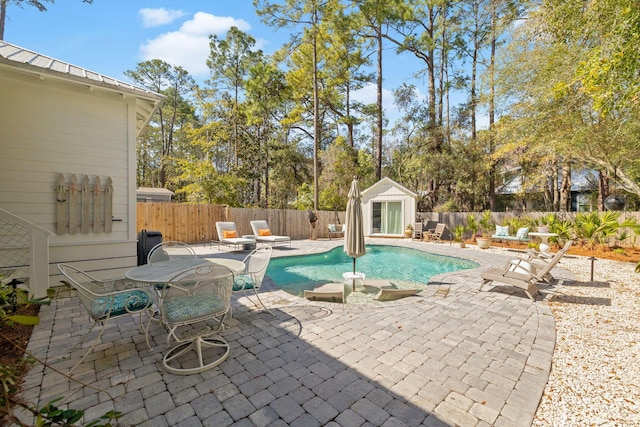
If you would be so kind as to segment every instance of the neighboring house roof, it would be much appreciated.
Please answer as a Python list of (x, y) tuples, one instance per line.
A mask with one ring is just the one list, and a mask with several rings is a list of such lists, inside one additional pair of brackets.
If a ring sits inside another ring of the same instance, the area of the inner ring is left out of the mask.
[(387, 177), (384, 177), (379, 181), (374, 184), (370, 187), (362, 191), (362, 195), (372, 192), (378, 191), (381, 189), (387, 188), (394, 187), (398, 189), (402, 192), (407, 194), (408, 196), (416, 198), (417, 194), (398, 183)]
[(157, 199), (166, 200), (170, 201), (174, 193), (170, 190), (163, 188), (141, 187), (137, 187), (136, 194), (137, 198), (142, 199), (148, 199), (152, 200)]
[[(598, 172), (590, 169), (571, 170), (571, 191), (579, 192), (592, 191), (597, 188), (598, 176)], [(498, 194), (515, 194), (521, 191), (522, 188), (521, 183), (521, 177), (518, 170), (518, 172), (510, 176), (507, 182), (499, 187), (497, 191)], [(559, 177), (559, 182), (561, 178)]]
[(165, 98), (165, 96), (95, 72), (38, 53), (4, 41), (0, 40), (0, 64), (22, 71), (37, 74), (42, 78), (54, 78), (85, 85), (89, 85), (92, 88), (101, 88), (105, 90), (118, 92), (123, 95), (128, 94), (135, 96), (136, 100), (136, 135), (138, 135), (147, 124), (153, 114)]

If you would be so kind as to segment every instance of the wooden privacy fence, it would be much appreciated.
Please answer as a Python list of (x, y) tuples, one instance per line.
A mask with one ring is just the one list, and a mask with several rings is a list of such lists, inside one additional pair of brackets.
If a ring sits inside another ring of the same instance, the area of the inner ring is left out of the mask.
[[(240, 235), (249, 235), (253, 234), (250, 224), (250, 220), (267, 220), (273, 234), (286, 235), (295, 240), (306, 239), (310, 238), (310, 225), (307, 211), (284, 209), (235, 208), (217, 205), (139, 202), (137, 206), (136, 228), (139, 233), (142, 229), (161, 232), (164, 240), (177, 240), (192, 244), (218, 240), (215, 225), (216, 221), (231, 221), (236, 223)], [(316, 237), (321, 238), (328, 238), (328, 232), (327, 223), (344, 223), (344, 212), (319, 211), (316, 226)]]
[[(250, 220), (267, 220), (274, 234), (286, 235), (295, 240), (311, 238), (307, 211), (284, 209), (234, 208), (219, 205), (139, 202), (137, 206), (137, 231), (145, 230), (162, 232), (163, 240), (177, 240), (192, 244), (218, 240), (215, 228), (216, 221), (231, 221), (236, 223), (240, 236), (253, 234), (250, 225)], [(459, 224), (467, 225), (467, 212), (445, 212), (441, 213), (427, 212), (418, 214), (424, 222), (431, 220), (443, 223), (452, 231)], [(328, 224), (344, 224), (345, 212), (319, 211), (315, 229), (317, 238), (328, 238)], [(514, 213), (492, 212), (492, 221), (496, 224), (502, 224), (505, 218), (513, 217)], [(626, 218), (634, 218), (640, 222), (640, 212), (621, 212), (620, 221)], [(639, 246), (640, 242), (636, 242), (635, 235), (631, 232), (631, 237), (620, 243), (624, 246)], [(563, 212), (556, 215), (573, 220), (577, 212)], [(543, 212), (526, 213), (526, 216), (535, 218), (547, 214)]]

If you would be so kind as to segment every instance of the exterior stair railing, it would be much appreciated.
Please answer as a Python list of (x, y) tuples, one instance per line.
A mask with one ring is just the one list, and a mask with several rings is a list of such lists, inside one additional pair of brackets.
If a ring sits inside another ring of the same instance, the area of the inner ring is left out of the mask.
[(29, 291), (30, 298), (45, 298), (49, 285), (49, 238), (53, 233), (0, 208), (0, 283), (5, 284), (14, 280), (25, 283), (21, 285)]

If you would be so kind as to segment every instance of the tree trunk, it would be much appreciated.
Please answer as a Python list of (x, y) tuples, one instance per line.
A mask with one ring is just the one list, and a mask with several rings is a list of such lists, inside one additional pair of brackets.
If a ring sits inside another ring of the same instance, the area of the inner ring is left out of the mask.
[(599, 169), (598, 190), (598, 206), (597, 208), (599, 212), (605, 211), (604, 200), (608, 197), (610, 193), (609, 184), (608, 177), (609, 179), (609, 172), (605, 169)]
[(552, 162), (552, 174), (551, 178), (552, 196), (552, 211), (559, 211), (560, 203), (560, 190), (558, 184), (558, 165), (555, 159)]
[(380, 181), (382, 177), (381, 166), (382, 168), (382, 144), (383, 122), (382, 89), (383, 91), (382, 64), (382, 47), (383, 49), (381, 24), (378, 22), (377, 34), (376, 37), (378, 46), (377, 47), (377, 120), (376, 145), (375, 172), (376, 180)]
[(313, 160), (314, 182), (314, 210), (317, 210), (319, 206), (319, 158), (320, 136), (319, 109), (318, 78), (318, 63), (317, 40), (318, 21), (317, 12), (317, 8), (314, 8), (313, 15), (313, 61), (313, 111), (314, 139)]
[(562, 168), (562, 179), (560, 195), (560, 201), (559, 212), (566, 212), (570, 211), (571, 195), (571, 165), (564, 161)]

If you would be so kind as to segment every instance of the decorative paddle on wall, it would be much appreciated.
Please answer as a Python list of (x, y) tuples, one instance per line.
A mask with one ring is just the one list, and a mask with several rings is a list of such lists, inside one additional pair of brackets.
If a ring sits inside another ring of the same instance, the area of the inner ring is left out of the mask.
[(55, 189), (56, 197), (56, 234), (75, 234), (79, 232), (86, 234), (91, 232), (96, 233), (105, 232), (109, 234), (112, 230), (113, 183), (111, 178), (107, 176), (104, 187), (100, 177), (96, 176), (92, 178), (86, 175), (78, 176), (71, 174), (68, 179), (61, 172), (57, 177)]

